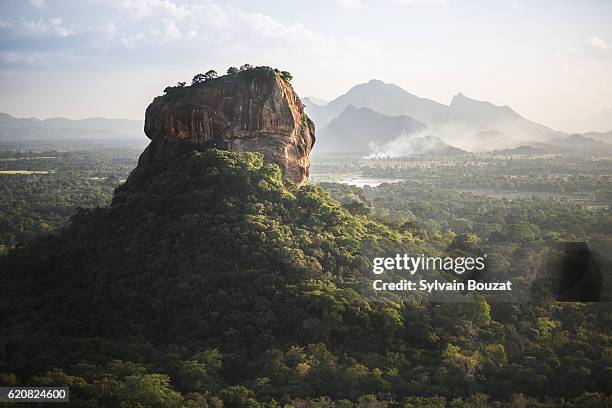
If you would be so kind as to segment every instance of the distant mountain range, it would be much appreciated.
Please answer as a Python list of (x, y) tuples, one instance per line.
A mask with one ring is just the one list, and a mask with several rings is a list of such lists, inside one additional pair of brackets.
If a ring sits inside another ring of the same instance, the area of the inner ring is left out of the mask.
[(320, 106), (325, 105), (329, 102), (328, 101), (320, 98), (314, 97), (310, 96), (312, 97), (306, 97), (302, 98), (302, 102), (306, 105), (318, 105)]
[(612, 129), (611, 131), (605, 132), (589, 132), (581, 134), (581, 136), (585, 137), (608, 143), (612, 143)]
[[(503, 151), (526, 154), (568, 152), (588, 153), (593, 152), (608, 152), (612, 147), (612, 131), (583, 133), (579, 135), (561, 132), (525, 118), (507, 106), (500, 106), (470, 98), (460, 93), (456, 95), (448, 105), (417, 96), (396, 85), (377, 80), (372, 81), (354, 86), (344, 94), (328, 102), (314, 97), (302, 98), (308, 115), (315, 122), (317, 140), (312, 154), (392, 155), (433, 153), (453, 155), (476, 151)], [(18, 118), (0, 112), (0, 142), (30, 142), (108, 140), (147, 140), (143, 131), (143, 120), (92, 118), (77, 120), (54, 118), (42, 120), (34, 118)], [(593, 121), (593, 127), (599, 129), (608, 124), (612, 125), (612, 115), (603, 110)]]
[(561, 137), (553, 139), (546, 143), (533, 144), (534, 147), (543, 149), (548, 152), (582, 152), (586, 153), (595, 152), (601, 152), (612, 153), (612, 144), (575, 134), (568, 137)]
[(435, 101), (418, 97), (393, 84), (388, 84), (378, 80), (372, 80), (367, 83), (356, 85), (344, 94), (324, 105), (306, 105), (308, 114), (318, 127), (324, 127), (342, 112), (349, 105), (356, 107), (367, 107), (374, 111), (391, 116), (406, 115), (424, 123), (429, 123), (444, 118), (446, 106)]
[(77, 120), (61, 118), (53, 118), (42, 120), (35, 118), (17, 118), (5, 113), (0, 113), (0, 141), (37, 141), (68, 140), (119, 139), (124, 140), (141, 139), (145, 138), (143, 130), (143, 121), (127, 119), (92, 118)]
[(317, 137), (317, 148), (318, 152), (333, 153), (339, 151), (345, 151), (353, 153), (368, 153), (377, 146), (381, 146), (392, 141), (400, 135), (407, 134), (412, 134), (425, 131), (428, 126), (406, 115), (391, 116), (374, 111), (366, 107), (357, 108), (349, 104), (341, 113), (326, 126), (319, 130)]
[(563, 153), (572, 153), (587, 154), (596, 152), (609, 154), (612, 153), (612, 144), (607, 143), (591, 138), (576, 134), (568, 137), (561, 137), (550, 140), (546, 143), (538, 142), (534, 142), (530, 145), (522, 145), (512, 149), (504, 149), (498, 150), (495, 152), (502, 154), (525, 155), (531, 155)]
[[(316, 98), (304, 98), (307, 113), (317, 127), (317, 143), (313, 153), (355, 153), (367, 151), (374, 154), (379, 153), (381, 144), (387, 144), (399, 138), (407, 142), (412, 137), (434, 136), (449, 146), (471, 151), (487, 151), (528, 146), (547, 149), (572, 148), (580, 150), (606, 149), (612, 141), (612, 131), (605, 133), (592, 132), (581, 136), (578, 140), (570, 134), (557, 131), (523, 117), (507, 106), (498, 106), (486, 101), (475, 100), (460, 93), (456, 95), (448, 105), (414, 95), (395, 85), (372, 79), (367, 83), (356, 85), (347, 92), (328, 103), (318, 103)], [(568, 142), (561, 142), (572, 137)], [(412, 151), (408, 148), (401, 150)]]

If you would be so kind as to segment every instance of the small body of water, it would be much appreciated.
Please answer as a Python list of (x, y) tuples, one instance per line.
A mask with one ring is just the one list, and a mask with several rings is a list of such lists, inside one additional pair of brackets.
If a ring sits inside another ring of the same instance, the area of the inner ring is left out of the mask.
[(384, 178), (366, 177), (360, 176), (350, 176), (352, 177), (347, 177), (340, 180), (341, 184), (356, 186), (362, 188), (366, 186), (375, 187), (379, 186), (384, 183), (397, 183), (404, 180), (400, 179)]
[(23, 175), (44, 174), (48, 174), (51, 172), (47, 171), (43, 171), (23, 170), (0, 170), (0, 175)]

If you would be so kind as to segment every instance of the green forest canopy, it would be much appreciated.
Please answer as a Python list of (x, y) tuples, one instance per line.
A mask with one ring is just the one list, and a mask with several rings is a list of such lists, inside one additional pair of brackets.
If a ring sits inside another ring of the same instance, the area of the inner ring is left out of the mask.
[(362, 253), (363, 243), (409, 253), (433, 253), (445, 250), (437, 238), (383, 225), (364, 210), (351, 214), (319, 188), (308, 185), (300, 188), (282, 179), (278, 166), (265, 164), (259, 154), (201, 150), (148, 168), (143, 184), (117, 189), (111, 206), (79, 211), (57, 236), (43, 237), (0, 257), (1, 325), (7, 358), (0, 363), (2, 384), (70, 385), (73, 401), (94, 406), (222, 406), (236, 407), (285, 404), (316, 406), (425, 406), (502, 404), (552, 406), (565, 397), (567, 407), (609, 405), (611, 355), (609, 348), (610, 309), (607, 304), (556, 303), (545, 291), (530, 304), (493, 302), (481, 296), (468, 303), (440, 304), (408, 299), (369, 299), (359, 288), (369, 261)]

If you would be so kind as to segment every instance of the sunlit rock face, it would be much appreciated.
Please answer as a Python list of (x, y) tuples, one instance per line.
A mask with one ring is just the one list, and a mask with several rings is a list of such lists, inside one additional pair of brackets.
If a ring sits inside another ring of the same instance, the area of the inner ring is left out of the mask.
[[(277, 75), (268, 73), (267, 75), (228, 75), (194, 86), (170, 89), (164, 96), (157, 97), (147, 108), (145, 118), (145, 133), (152, 141), (140, 157), (139, 167), (157, 160), (164, 160), (192, 147), (210, 147), (237, 152), (249, 151), (262, 153), (266, 161), (276, 163), (281, 169), (285, 177), (299, 185), (307, 183), (309, 172), (309, 154), (315, 142), (315, 127), (304, 111), (304, 106), (290, 84)], [(129, 176), (128, 185), (136, 180), (140, 173), (138, 168)]]

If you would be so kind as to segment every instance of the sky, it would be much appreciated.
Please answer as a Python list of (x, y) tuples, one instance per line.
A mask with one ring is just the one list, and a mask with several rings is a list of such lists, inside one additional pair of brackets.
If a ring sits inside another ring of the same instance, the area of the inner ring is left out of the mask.
[(508, 106), (530, 119), (563, 131), (587, 131), (590, 117), (612, 108), (612, 1), (516, 0), (311, 0), (307, 1), (123, 0), (0, 0), (0, 111), (21, 117), (90, 117), (143, 118), (146, 106), (165, 86), (190, 79), (197, 73), (213, 69), (224, 73), (228, 66), (267, 65), (292, 72), (297, 94), (331, 100), (357, 84), (376, 79), (397, 84), (412, 93), (448, 104), (457, 92), (477, 99)]

